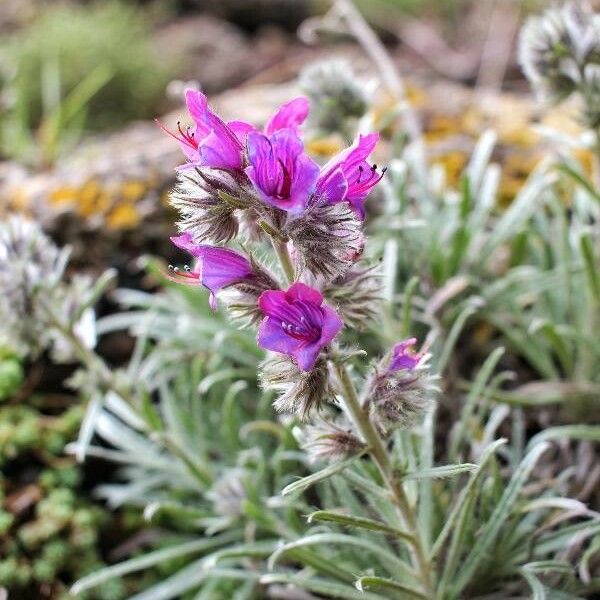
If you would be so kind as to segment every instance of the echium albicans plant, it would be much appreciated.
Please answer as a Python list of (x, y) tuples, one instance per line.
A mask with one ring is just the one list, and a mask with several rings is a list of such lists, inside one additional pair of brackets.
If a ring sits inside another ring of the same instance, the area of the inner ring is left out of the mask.
[[(194, 125), (168, 133), (178, 140), (188, 161), (178, 169), (179, 182), (170, 199), (181, 216), (173, 243), (193, 257), (194, 265), (168, 268), (171, 280), (209, 289), (211, 308), (216, 308), (218, 297), (240, 327), (256, 327), (256, 344), (269, 353), (259, 368), (258, 379), (280, 412), (293, 414), (301, 424), (297, 437), (311, 459), (330, 463), (317, 472), (287, 486), (281, 495), (293, 496), (342, 472), (345, 482), (333, 482), (318, 510), (310, 515), (311, 534), (286, 543), (272, 554), (267, 565), (272, 569), (287, 552), (290, 557), (301, 548), (329, 544), (364, 549), (374, 562), (339, 564), (321, 555), (318, 563), (298, 561), (310, 574), (290, 570), (261, 577), (262, 585), (290, 584), (330, 598), (438, 598), (482, 597), (489, 584), (496, 598), (507, 598), (503, 582), (519, 593), (524, 581), (538, 594), (542, 588), (541, 573), (554, 588), (577, 589), (570, 576), (572, 568), (565, 560), (553, 560), (571, 535), (587, 539), (598, 531), (597, 516), (575, 501), (554, 500), (554, 486), (545, 486), (540, 498), (518, 503), (524, 484), (549, 446), (546, 441), (566, 434), (559, 428), (539, 434), (526, 449), (502, 448), (506, 440), (493, 440), (499, 422), (480, 423), (483, 437), (468, 453), (480, 464), (462, 463), (433, 467), (436, 378), (430, 371), (429, 340), (419, 346), (415, 338), (397, 340), (384, 356), (367, 360), (368, 352), (356, 347), (360, 331), (376, 325), (385, 313), (379, 271), (366, 261), (365, 200), (386, 172), (368, 161), (379, 139), (377, 132), (358, 136), (351, 145), (320, 168), (305, 152), (299, 130), (308, 116), (308, 100), (299, 97), (281, 106), (261, 130), (242, 121), (225, 122), (213, 112), (202, 92), (189, 90), (185, 100)], [(469, 424), (477, 394), (484, 392), (500, 354), (497, 350), (483, 366), (453, 436), (452, 460), (465, 456), (463, 433)], [(462, 491), (456, 481), (434, 487), (431, 479), (452, 477), (472, 473)], [(550, 515), (564, 504), (576, 512), (554, 522)], [(569, 518), (585, 519), (578, 524), (553, 531), (554, 526)], [(358, 529), (354, 536), (327, 529), (328, 525)], [(515, 467), (504, 475), (496, 452)], [(575, 429), (570, 434), (596, 437), (597, 431)], [(334, 578), (313, 577), (314, 570)]]
[[(171, 240), (197, 260), (194, 266), (170, 267), (172, 280), (202, 285), (210, 291), (210, 305), (215, 307), (220, 290), (233, 314), (257, 325), (257, 344), (270, 353), (260, 368), (259, 378), (264, 388), (277, 391), (276, 409), (297, 414), (303, 421), (318, 414), (318, 420), (304, 432), (306, 448), (316, 456), (338, 458), (369, 453), (398, 511), (407, 540), (418, 589), (429, 597), (433, 593), (432, 568), (419, 535), (415, 513), (388, 451), (393, 430), (414, 424), (423, 415), (434, 387), (427, 368), (428, 353), (415, 351), (416, 339), (400, 340), (383, 359), (373, 363), (372, 372), (360, 385), (349, 368), (353, 358), (365, 353), (343, 343), (345, 327), (361, 328), (378, 315), (380, 276), (371, 265), (363, 265), (365, 202), (370, 191), (386, 173), (368, 161), (379, 139), (377, 132), (358, 136), (352, 145), (320, 168), (304, 151), (299, 129), (308, 114), (308, 101), (301, 97), (280, 106), (261, 132), (250, 124), (238, 121), (224, 122), (210, 108), (202, 92), (188, 90), (185, 102), (195, 125), (171, 134), (178, 139), (188, 162), (179, 168), (179, 182), (171, 201), (181, 214), (180, 235)], [(265, 242), (270, 242), (276, 261), (266, 262)], [(237, 240), (238, 250), (222, 245)], [(355, 291), (344, 295), (345, 286)]]

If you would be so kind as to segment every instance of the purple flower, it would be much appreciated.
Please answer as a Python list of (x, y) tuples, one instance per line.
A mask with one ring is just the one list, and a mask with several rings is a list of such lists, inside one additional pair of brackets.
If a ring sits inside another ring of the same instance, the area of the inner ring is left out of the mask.
[(254, 132), (249, 133), (247, 140), (249, 165), (245, 171), (264, 201), (269, 204), (288, 212), (299, 213), (305, 209), (308, 199), (314, 188), (318, 175), (319, 169), (315, 162), (303, 153), (303, 143), (291, 129), (282, 129), (269, 136)]
[(287, 291), (271, 290), (263, 292), (259, 299), (259, 306), (265, 317), (258, 330), (258, 345), (266, 349), (288, 355), (294, 359), (299, 369), (309, 372), (313, 367), (321, 350), (330, 343), (343, 327), (343, 322), (335, 311), (323, 303), (323, 297), (320, 292), (302, 283), (298, 282), (290, 286)]
[(416, 368), (422, 358), (422, 353), (417, 353), (413, 351), (413, 348), (417, 342), (416, 338), (409, 338), (394, 345), (390, 362), (388, 366), (387, 373), (391, 373), (401, 370), (406, 370), (411, 371)]
[[(307, 118), (309, 111), (309, 102), (307, 98), (303, 97), (298, 97), (280, 106), (266, 123), (264, 130), (265, 135), (271, 135), (277, 131), (284, 129), (290, 129), (297, 134), (300, 126)], [(234, 132), (242, 144), (245, 144), (247, 135), (252, 132), (259, 132), (259, 130), (253, 125), (244, 121), (231, 121), (227, 124)]]
[(365, 217), (364, 202), (369, 192), (381, 179), (385, 172), (385, 168), (378, 172), (376, 165), (371, 166), (366, 160), (374, 149), (379, 139), (379, 133), (360, 135), (351, 146), (330, 160), (322, 169), (316, 185), (316, 194), (333, 203), (348, 201), (361, 219)]
[(178, 122), (178, 134), (172, 132), (167, 129), (158, 121), (159, 126), (170, 135), (179, 141), (190, 166), (204, 166), (218, 169), (233, 170), (241, 170), (243, 145), (239, 140), (234, 130), (219, 117), (209, 108), (206, 96), (199, 91), (188, 89), (185, 94), (187, 109), (196, 124), (183, 130)]
[(216, 294), (221, 289), (248, 279), (253, 279), (255, 274), (249, 261), (242, 255), (232, 250), (222, 247), (198, 244), (194, 243), (189, 232), (169, 239), (178, 247), (185, 250), (198, 259), (194, 269), (182, 271), (174, 269), (174, 275), (170, 278), (179, 282), (191, 284), (201, 284), (210, 291), (209, 305), (214, 311), (217, 307)]

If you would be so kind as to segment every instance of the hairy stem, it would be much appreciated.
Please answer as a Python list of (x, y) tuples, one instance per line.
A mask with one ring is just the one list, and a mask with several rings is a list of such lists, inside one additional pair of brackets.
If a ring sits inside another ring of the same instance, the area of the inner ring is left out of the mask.
[(392, 463), (386, 446), (379, 433), (369, 417), (368, 412), (362, 408), (356, 389), (345, 364), (336, 364), (335, 368), (343, 393), (345, 404), (352, 419), (369, 447), (369, 451), (394, 499), (398, 508), (407, 531), (412, 537), (411, 545), (413, 565), (418, 573), (424, 590), (429, 598), (433, 596), (432, 568), (424, 549), (417, 523), (416, 515), (411, 506), (402, 485), (395, 476)]
[(288, 283), (292, 283), (295, 279), (295, 271), (288, 249), (286, 242), (271, 237), (272, 244)]
[(334, 7), (343, 18), (349, 30), (366, 52), (379, 72), (384, 86), (400, 101), (403, 115), (409, 135), (414, 139), (420, 139), (420, 125), (407, 99), (405, 85), (393, 61), (381, 41), (357, 8), (353, 4), (351, 0), (336, 0)]

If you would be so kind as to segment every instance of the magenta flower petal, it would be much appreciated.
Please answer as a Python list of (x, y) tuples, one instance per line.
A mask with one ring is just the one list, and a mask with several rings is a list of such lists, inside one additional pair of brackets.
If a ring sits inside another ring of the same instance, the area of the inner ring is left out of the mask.
[(219, 169), (232, 170), (238, 170), (241, 166), (241, 150), (223, 138), (218, 136), (213, 129), (200, 143), (198, 149), (200, 157), (200, 164), (206, 166)]
[(185, 232), (178, 236), (174, 236), (170, 237), (171, 242), (176, 246), (181, 249), (185, 250), (193, 256), (198, 256), (196, 253), (201, 246), (193, 242), (193, 238), (191, 234), (187, 232)]
[(242, 255), (232, 250), (225, 248), (205, 245), (201, 247), (198, 255), (201, 265), (202, 284), (214, 293), (227, 286), (239, 281), (253, 276), (253, 270), (249, 261)]
[(300, 283), (295, 283), (287, 291), (271, 290), (263, 292), (259, 300), (259, 306), (265, 317), (260, 325), (257, 340), (260, 347), (285, 354), (293, 358), (299, 368), (304, 371), (311, 371), (321, 350), (329, 344), (343, 327), (343, 322), (333, 309), (323, 304), (323, 298), (319, 291)]
[(302, 212), (306, 206), (308, 198), (314, 189), (319, 170), (317, 164), (303, 153), (303, 146), (301, 141), (292, 130), (286, 129), (275, 132), (271, 137), (259, 133), (251, 132), (247, 140), (249, 165), (246, 169), (246, 173), (263, 200), (267, 203), (289, 212), (294, 213)]
[(328, 345), (337, 335), (343, 327), (343, 322), (341, 318), (335, 310), (324, 304), (322, 308), (324, 315), (320, 341), (321, 345)]
[(296, 282), (289, 287), (286, 293), (287, 297), (292, 300), (302, 300), (317, 305), (321, 305), (323, 301), (323, 296), (319, 291), (301, 282)]
[(388, 368), (388, 373), (400, 370), (411, 370), (415, 368), (422, 358), (422, 354), (414, 352), (413, 349), (417, 342), (416, 338), (410, 338), (396, 344), (393, 348), (392, 355)]
[(257, 336), (257, 342), (259, 346), (265, 349), (284, 354), (293, 355), (298, 352), (301, 345), (301, 341), (289, 336), (281, 334), (281, 325), (275, 320), (271, 318), (266, 318), (260, 325)]
[(234, 134), (240, 143), (245, 147), (247, 135), (250, 133), (258, 131), (255, 126), (247, 122), (239, 120), (233, 120), (235, 121), (230, 121), (226, 124)]
[[(317, 184), (317, 194), (333, 203), (347, 199), (349, 184), (347, 179), (341, 166), (338, 166), (325, 178), (321, 175)], [(337, 198), (343, 200), (333, 200)]]
[(269, 135), (281, 129), (290, 129), (297, 133), (300, 126), (307, 118), (309, 111), (309, 102), (307, 98), (303, 97), (298, 97), (280, 106), (267, 123), (265, 127), (265, 133)]
[(374, 149), (379, 139), (378, 132), (366, 135), (360, 135), (351, 146), (330, 160), (322, 169), (316, 185), (316, 194), (332, 203), (346, 201), (350, 203), (356, 212), (362, 219), (365, 215), (364, 201), (370, 191), (381, 179), (385, 170), (378, 172), (375, 165), (370, 166), (367, 159)]
[(185, 250), (199, 260), (193, 270), (184, 272), (178, 271), (173, 279), (180, 282), (201, 284), (211, 292), (209, 303), (212, 309), (216, 309), (216, 295), (219, 290), (247, 279), (255, 277), (255, 274), (249, 261), (242, 255), (227, 248), (193, 243), (190, 233), (185, 233), (179, 236), (170, 238), (172, 242), (178, 247)]
[(269, 290), (262, 293), (258, 301), (259, 307), (264, 314), (274, 314), (279, 305), (286, 302), (286, 292), (279, 290)]
[(242, 156), (243, 146), (235, 134), (222, 119), (221, 119), (209, 108), (206, 96), (197, 90), (188, 89), (185, 94), (187, 110), (194, 121), (194, 127), (188, 127), (184, 131), (178, 123), (178, 133), (171, 132), (159, 123), (164, 130), (180, 142), (183, 151), (190, 164), (194, 166), (204, 166), (221, 169), (232, 170), (239, 170), (242, 165)]
[(315, 363), (322, 348), (320, 344), (311, 344), (309, 345), (305, 345), (298, 348), (293, 355), (296, 363), (299, 369), (306, 372), (311, 371)]

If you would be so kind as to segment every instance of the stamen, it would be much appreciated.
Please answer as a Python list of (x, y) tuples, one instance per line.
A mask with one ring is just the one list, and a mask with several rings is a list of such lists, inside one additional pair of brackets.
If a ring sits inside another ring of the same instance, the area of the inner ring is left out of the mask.
[(360, 183), (361, 177), (363, 173), (363, 168), (360, 164), (358, 167), (358, 171), (359, 171), (357, 179), (355, 183)]

